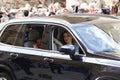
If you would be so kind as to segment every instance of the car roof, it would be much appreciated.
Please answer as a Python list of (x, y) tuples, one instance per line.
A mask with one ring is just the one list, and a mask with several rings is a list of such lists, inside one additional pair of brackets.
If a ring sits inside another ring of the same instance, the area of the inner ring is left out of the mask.
[(34, 17), (30, 18), (26, 17), (25, 19), (25, 17), (17, 19), (13, 19), (9, 21), (9, 23), (14, 22), (29, 22), (27, 21), (35, 22), (33, 21), (37, 22), (35, 21), (47, 22), (51, 22), (61, 24), (66, 24), (64, 25), (68, 24), (66, 25), (81, 23), (86, 23), (91, 24), (103, 22), (114, 21), (112, 20), (116, 21), (114, 20), (119, 20), (117, 17), (109, 15), (105, 15), (95, 14), (64, 14), (62, 15), (49, 16), (39, 17)]
[(64, 20), (55, 18), (43, 17), (21, 17), (23, 18), (13, 19), (9, 20), (7, 23), (7, 24), (10, 23), (22, 23), (20, 22), (24, 23), (29, 22), (30, 23), (37, 22), (41, 22), (46, 23), (44, 22), (50, 23), (54, 23), (63, 24), (70, 25), (70, 23)]
[(115, 16), (110, 15), (96, 14), (66, 14), (62, 15), (52, 16), (49, 17), (56, 18), (57, 18), (65, 20), (72, 24), (81, 23), (90, 23), (90, 21), (92, 25), (94, 22), (96, 22), (103, 21), (101, 22), (105, 21), (109, 21), (113, 20), (111, 21), (115, 20), (119, 20), (119, 18)]

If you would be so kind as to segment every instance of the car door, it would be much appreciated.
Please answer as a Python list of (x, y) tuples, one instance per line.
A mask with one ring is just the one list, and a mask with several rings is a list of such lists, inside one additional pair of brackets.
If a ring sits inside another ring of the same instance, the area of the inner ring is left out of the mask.
[[(53, 25), (53, 26), (46, 24), (48, 23), (42, 24), (35, 25), (37, 24), (35, 23), (31, 23), (33, 24), (28, 23), (20, 25), (16, 23), (17, 24), (12, 25), (8, 25), (9, 29), (10, 30), (6, 31), (11, 33), (7, 34), (6, 33), (7, 37), (4, 35), (2, 42), (11, 46), (11, 48), (9, 51), (9, 55), (8, 53), (10, 63), (13, 69), (17, 79), (24, 80), (63, 80), (77, 80), (82, 79), (80, 80), (85, 80), (85, 78), (89, 76), (89, 70), (90, 70), (87, 66), (83, 61), (84, 60), (72, 60), (72, 57), (71, 59), (70, 55), (63, 53), (54, 49), (53, 46), (54, 39), (53, 38), (54, 34), (52, 33), (55, 31), (53, 30), (63, 26), (59, 25), (61, 26)], [(33, 34), (36, 32), (33, 32), (32, 38), (27, 37), (31, 35), (27, 34), (32, 32), (25, 32), (28, 31), (33, 31), (33, 29), (39, 31), (39, 35), (40, 33), (42, 37), (42, 45), (40, 49), (31, 47), (31, 40), (33, 42), (36, 35)], [(78, 56), (81, 58), (82, 58), (84, 54)], [(63, 29), (64, 31), (64, 27), (62, 30), (60, 29), (57, 30), (61, 32)], [(27, 45), (28, 43), (27, 47), (24, 43), (25, 43), (28, 42)], [(16, 33), (14, 33), (15, 29), (17, 29)], [(10, 37), (8, 35), (9, 35), (12, 34)], [(69, 30), (65, 28), (65, 30)], [(36, 25), (38, 27), (35, 27)], [(11, 32), (12, 30), (14, 32)], [(12, 36), (15, 35), (14, 37)], [(32, 27), (33, 25), (34, 27)], [(29, 42), (30, 44), (28, 44)]]
[[(42, 55), (42, 54), (47, 53), (48, 53), (48, 46), (47, 42), (44, 42), (43, 47), (41, 48), (35, 48), (31, 47), (31, 44), (34, 45), (32, 44), (34, 40), (40, 37), (42, 37), (44, 30), (45, 26), (46, 28), (45, 24), (28, 23), (23, 23), (25, 24), (19, 23), (13, 23), (6, 26), (8, 27), (5, 29), (5, 33), (3, 33), (1, 40), (2, 43), (6, 44), (11, 47), (9, 50), (8, 54), (7, 52), (8, 59), (10, 63), (12, 68), (13, 68), (13, 72), (14, 72), (17, 79), (18, 80), (42, 80), (44, 77), (45, 76), (40, 74), (42, 74), (42, 69), (43, 67), (47, 67), (47, 65), (43, 62), (44, 60), (43, 56)], [(36, 34), (35, 30), (38, 31), (39, 34), (37, 36), (37, 32)], [(45, 47), (44, 45), (45, 43)]]
[[(50, 28), (48, 29), (50, 30), (49, 33), (50, 31), (49, 36), (50, 36), (49, 43), (52, 43), (50, 47), (51, 50), (47, 53), (41, 54), (43, 55), (44, 63), (47, 63), (45, 64), (49, 66), (45, 67), (42, 68), (42, 72), (41, 76), (45, 76), (46, 77), (42, 77), (46, 80), (85, 80), (90, 75), (89, 73), (90, 69), (89, 69), (88, 65), (87, 65), (83, 62), (82, 58), (84, 54), (80, 55), (77, 56), (81, 59), (76, 60), (72, 60), (72, 59), (69, 54), (67, 54), (63, 53), (58, 50), (55, 49), (54, 40), (56, 40), (53, 38), (58, 38), (56, 37), (60, 36), (60, 34), (58, 34), (65, 30), (67, 30), (69, 33), (69, 30), (64, 28), (60, 25), (49, 25)], [(58, 29), (60, 28), (62, 27), (62, 29)], [(61, 42), (58, 42), (59, 40), (57, 42), (59, 43)], [(59, 46), (61, 46), (60, 44)], [(81, 53), (83, 53), (82, 51)], [(57, 35), (59, 36), (56, 36)]]

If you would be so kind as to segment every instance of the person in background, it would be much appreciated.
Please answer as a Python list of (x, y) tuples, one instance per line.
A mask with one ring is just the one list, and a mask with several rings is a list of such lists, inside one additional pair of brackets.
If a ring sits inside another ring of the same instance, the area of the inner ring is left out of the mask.
[(52, 16), (56, 14), (54, 12), (50, 12), (48, 16)]
[(3, 22), (8, 22), (9, 18), (8, 15), (4, 12), (3, 12), (1, 20), (1, 24)]
[(112, 0), (112, 1), (109, 6), (110, 8), (110, 14), (113, 15), (117, 15), (118, 9), (118, 1), (116, 0)]
[(28, 10), (24, 10), (23, 13), (25, 17), (28, 17), (29, 13), (29, 11)]

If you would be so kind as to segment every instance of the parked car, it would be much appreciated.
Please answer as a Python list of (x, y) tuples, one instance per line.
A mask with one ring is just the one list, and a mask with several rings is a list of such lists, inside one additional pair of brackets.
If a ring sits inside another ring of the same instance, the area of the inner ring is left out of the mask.
[[(82, 15), (70, 14), (68, 15), (63, 15), (47, 17), (33, 18), (23, 18), (10, 20), (9, 22), (5, 23), (2, 25), (0, 27), (2, 27), (0, 31), (0, 80), (119, 80), (120, 78), (120, 20), (110, 17), (100, 16)], [(73, 43), (68, 45), (64, 45), (63, 42), (64, 36), (61, 34), (66, 31), (70, 34), (71, 38), (72, 36)], [(42, 41), (40, 48), (34, 48), (33, 46), (39, 37)]]

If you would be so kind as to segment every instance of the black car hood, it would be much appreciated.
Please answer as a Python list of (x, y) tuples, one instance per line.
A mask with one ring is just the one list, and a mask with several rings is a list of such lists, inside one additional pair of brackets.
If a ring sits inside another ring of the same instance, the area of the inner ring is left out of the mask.
[(120, 61), (120, 50), (113, 50), (115, 51), (110, 51), (100, 52), (94, 53), (102, 57), (110, 58), (115, 59), (119, 59)]

